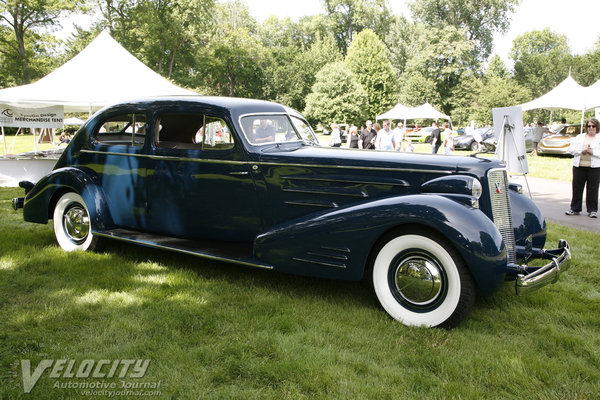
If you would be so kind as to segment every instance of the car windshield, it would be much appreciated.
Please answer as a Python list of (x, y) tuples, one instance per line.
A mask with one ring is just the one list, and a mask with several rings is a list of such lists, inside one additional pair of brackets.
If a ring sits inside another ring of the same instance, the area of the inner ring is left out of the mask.
[(283, 115), (249, 115), (241, 118), (241, 124), (245, 135), (249, 142), (256, 145), (271, 143), (276, 143), (306, 141), (313, 143), (318, 143), (316, 137), (309, 124), (303, 120), (295, 116)]

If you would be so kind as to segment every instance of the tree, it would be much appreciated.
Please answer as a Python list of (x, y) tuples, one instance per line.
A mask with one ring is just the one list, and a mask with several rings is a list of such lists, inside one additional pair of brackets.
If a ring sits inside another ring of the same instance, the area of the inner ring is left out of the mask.
[(386, 35), (389, 23), (389, 10), (387, 9), (385, 0), (323, 0), (324, 5), (329, 19), (329, 28), (333, 33), (336, 40), (341, 51), (345, 55), (350, 44), (354, 39), (355, 35), (365, 29), (370, 29), (383, 37)]
[[(416, 85), (407, 85), (407, 80), (403, 79), (402, 90), (405, 96), (412, 96), (422, 99), (425, 90), (431, 90), (431, 85), (435, 86), (436, 95), (425, 99), (432, 104), (441, 108), (445, 114), (451, 115), (453, 101), (452, 98), (455, 94), (455, 89), (463, 79), (471, 78), (474, 74), (471, 54), (473, 43), (466, 40), (463, 31), (452, 27), (447, 27), (443, 29), (433, 28), (426, 31), (424, 36), (420, 41), (420, 45), (407, 63), (405, 73), (412, 81), (419, 76), (426, 78), (427, 86), (420, 88)], [(406, 89), (412, 91), (406, 93)]]
[(547, 28), (540, 31), (532, 31), (519, 36), (514, 39), (510, 55), (514, 63), (514, 77), (517, 82), (530, 90), (532, 96), (537, 97), (547, 92), (564, 80), (568, 76), (571, 57), (566, 36), (554, 33)]
[(314, 123), (322, 122), (328, 124), (336, 122), (338, 123), (351, 122), (358, 124), (365, 119), (365, 115), (366, 95), (361, 85), (357, 81), (344, 62), (335, 62), (325, 65), (318, 73), (312, 91), (307, 97), (304, 113), (309, 120)]
[(354, 39), (349, 47), (346, 62), (350, 70), (364, 89), (367, 95), (366, 115), (372, 118), (388, 109), (397, 103), (397, 81), (391, 64), (387, 56), (387, 52), (384, 44), (372, 30), (366, 29), (359, 33)]
[(271, 54), (270, 61), (265, 71), (266, 82), (265, 87), (265, 99), (274, 100), (298, 110), (304, 109), (306, 105), (306, 98), (315, 82), (317, 73), (323, 66), (334, 60), (341, 60), (342, 57), (333, 39), (333, 37), (326, 40), (320, 40), (310, 46), (307, 50), (303, 51), (294, 46), (279, 48), (270, 48)]
[(413, 0), (409, 6), (416, 20), (421, 22), (428, 26), (442, 29), (446, 26), (452, 26), (465, 32), (465, 39), (474, 43), (472, 54), (475, 59), (479, 63), (487, 59), (493, 47), (493, 34), (496, 32), (505, 33), (509, 27), (510, 13), (514, 12), (519, 0)]
[(13, 35), (8, 35), (3, 32), (0, 36), (0, 52), (6, 59), (11, 59), (19, 65), (20, 69), (17, 81), (22, 84), (30, 83), (32, 79), (32, 61), (36, 55), (37, 45), (42, 39), (37, 30), (59, 24), (59, 18), (71, 11), (83, 8), (84, 0), (0, 0), (0, 24), (4, 29), (8, 28)]

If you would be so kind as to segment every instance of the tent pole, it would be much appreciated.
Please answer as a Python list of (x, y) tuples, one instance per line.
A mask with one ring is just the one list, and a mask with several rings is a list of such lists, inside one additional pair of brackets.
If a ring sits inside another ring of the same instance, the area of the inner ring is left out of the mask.
[(5, 126), (1, 126), (2, 137), (4, 150), (4, 154), (6, 157), (7, 153), (7, 149), (5, 136), (4, 127)]

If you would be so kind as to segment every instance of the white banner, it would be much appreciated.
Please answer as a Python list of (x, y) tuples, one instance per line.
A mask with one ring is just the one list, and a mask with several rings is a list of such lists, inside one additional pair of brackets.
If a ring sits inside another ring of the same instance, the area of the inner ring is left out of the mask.
[(502, 108), (492, 108), (495, 136), (497, 144), (496, 151), (496, 156), (500, 159), (506, 162), (508, 171), (514, 173), (526, 174), (529, 172), (526, 154), (526, 149), (523, 129), (522, 112), (521, 107), (506, 107)]
[(64, 117), (64, 106), (55, 106), (36, 108), (24, 108), (16, 107), (4, 104), (0, 104), (0, 126), (7, 127), (32, 128), (62, 128)]

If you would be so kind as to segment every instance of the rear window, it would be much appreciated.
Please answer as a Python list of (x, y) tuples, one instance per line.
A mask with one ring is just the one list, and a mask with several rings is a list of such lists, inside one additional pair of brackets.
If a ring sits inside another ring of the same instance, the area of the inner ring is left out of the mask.
[(102, 123), (93, 138), (100, 144), (112, 145), (135, 146), (142, 146), (145, 139), (147, 128), (145, 114), (122, 114), (111, 117)]

